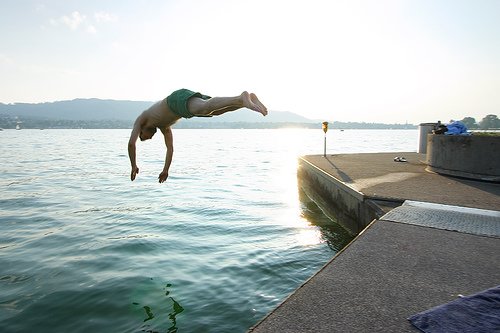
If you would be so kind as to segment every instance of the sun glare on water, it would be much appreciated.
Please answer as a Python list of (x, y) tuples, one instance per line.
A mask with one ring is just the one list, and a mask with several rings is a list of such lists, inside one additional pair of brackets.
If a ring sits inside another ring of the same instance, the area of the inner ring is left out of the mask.
[(280, 202), (287, 204), (287, 209), (281, 212), (274, 222), (295, 229), (295, 243), (300, 246), (307, 246), (316, 245), (324, 242), (320, 229), (312, 224), (303, 216), (301, 203), (299, 199), (299, 191), (297, 179), (297, 171), (298, 159), (304, 150), (303, 143), (303, 139), (304, 131), (299, 129), (284, 129), (274, 133), (278, 134), (267, 139), (274, 144), (281, 146), (279, 156), (277, 160), (281, 161), (281, 166), (279, 171), (273, 176), (271, 180), (276, 188), (279, 188)]

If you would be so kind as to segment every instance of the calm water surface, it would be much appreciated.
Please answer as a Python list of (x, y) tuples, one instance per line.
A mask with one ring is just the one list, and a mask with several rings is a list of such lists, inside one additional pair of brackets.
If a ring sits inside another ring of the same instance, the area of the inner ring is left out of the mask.
[[(317, 130), (174, 130), (175, 153), (169, 179), (163, 184), (156, 183), (164, 161), (164, 145), (159, 135), (149, 142), (138, 143), (138, 164), (141, 172), (133, 183), (129, 179), (130, 165), (126, 150), (130, 130), (5, 130), (0, 132), (1, 165), (0, 184), (0, 332), (245, 332), (323, 265), (351, 239), (344, 230), (328, 218), (298, 190), (296, 176), (297, 156), (304, 154), (321, 154), (323, 150), (323, 131)], [(347, 130), (328, 132), (328, 153), (416, 151), (418, 138), (417, 130)]]

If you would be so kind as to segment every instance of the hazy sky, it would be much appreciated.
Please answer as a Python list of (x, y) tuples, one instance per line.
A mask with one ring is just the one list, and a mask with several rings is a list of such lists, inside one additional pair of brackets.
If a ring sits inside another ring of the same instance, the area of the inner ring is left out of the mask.
[(80, 98), (96, 98), (154, 101), (164, 98), (173, 90), (184, 87), (214, 96), (232, 96), (246, 90), (256, 93), (270, 110), (289, 111), (315, 119), (396, 123), (446, 121), (472, 115), (478, 121), (488, 114), (500, 114), (500, 0), (401, 0), (397, 1), (315, 0), (152, 0), (144, 1), (0, 0), (0, 102), (42, 102)]

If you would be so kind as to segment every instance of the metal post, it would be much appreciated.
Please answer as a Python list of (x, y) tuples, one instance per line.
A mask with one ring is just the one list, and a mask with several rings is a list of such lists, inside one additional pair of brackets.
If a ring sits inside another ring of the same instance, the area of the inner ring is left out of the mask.
[(322, 123), (322, 128), (324, 132), (324, 155), (323, 155), (326, 159), (326, 134), (328, 130), (328, 121), (327, 123), (326, 121)]
[(326, 134), (325, 132), (324, 141), (324, 157), (326, 157)]

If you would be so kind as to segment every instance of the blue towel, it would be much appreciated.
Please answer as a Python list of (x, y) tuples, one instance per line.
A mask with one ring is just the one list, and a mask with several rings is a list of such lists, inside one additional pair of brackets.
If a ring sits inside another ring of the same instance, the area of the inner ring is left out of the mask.
[(464, 123), (460, 121), (455, 121), (445, 126), (447, 127), (447, 131), (444, 133), (447, 135), (463, 135), (468, 134), (468, 130)]
[(500, 285), (498, 286), (467, 297), (462, 297), (447, 304), (441, 305), (414, 315), (407, 319), (416, 327), (426, 333), (483, 333), (500, 332)]

